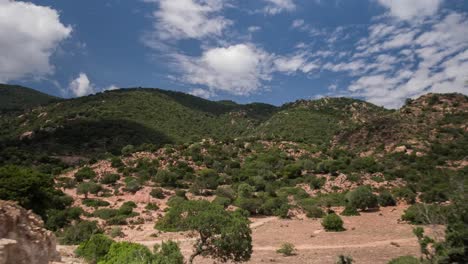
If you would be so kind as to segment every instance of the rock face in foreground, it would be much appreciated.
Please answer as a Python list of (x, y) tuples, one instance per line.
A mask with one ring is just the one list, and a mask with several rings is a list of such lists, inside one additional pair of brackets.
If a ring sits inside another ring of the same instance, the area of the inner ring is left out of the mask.
[(61, 259), (56, 249), (56, 239), (52, 232), (47, 230), (43, 226), (43, 222), (40, 217), (13, 202), (0, 200), (0, 264), (46, 264), (50, 261), (56, 261)]

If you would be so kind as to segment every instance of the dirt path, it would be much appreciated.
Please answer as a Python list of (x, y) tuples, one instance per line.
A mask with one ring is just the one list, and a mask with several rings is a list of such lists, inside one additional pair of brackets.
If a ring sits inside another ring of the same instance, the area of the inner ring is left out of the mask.
[[(298, 250), (305, 250), (326, 249), (335, 249), (366, 248), (371, 247), (388, 246), (393, 245), (390, 243), (395, 243), (401, 246), (404, 244), (413, 244), (417, 240), (414, 238), (409, 238), (405, 239), (398, 239), (378, 241), (366, 243), (358, 244), (353, 244), (331, 245), (315, 245), (309, 244), (297, 245), (294, 247)], [(254, 251), (276, 251), (279, 247), (263, 246), (265, 247), (253, 247)]]
[[(265, 217), (263, 218), (255, 218), (250, 225), (250, 228), (253, 230), (262, 226), (268, 223), (278, 219), (277, 217)], [(160, 238), (162, 239), (148, 240), (140, 240), (132, 241), (132, 242), (141, 244), (151, 248), (152, 247), (156, 244), (160, 244), (164, 241), (165, 241), (169, 240), (166, 238)], [(196, 241), (196, 238), (188, 238), (184, 237), (186, 238), (171, 238), (172, 241), (180, 243)]]

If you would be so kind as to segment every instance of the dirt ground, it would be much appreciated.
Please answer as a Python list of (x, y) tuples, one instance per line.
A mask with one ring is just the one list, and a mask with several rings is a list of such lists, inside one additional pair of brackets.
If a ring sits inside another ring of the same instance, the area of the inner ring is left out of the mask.
[[(412, 232), (412, 226), (398, 221), (404, 210), (405, 206), (385, 207), (376, 212), (363, 213), (359, 216), (342, 217), (346, 231), (342, 232), (324, 232), (319, 219), (289, 220), (278, 219), (274, 217), (252, 218), (253, 254), (251, 259), (248, 263), (270, 263), (307, 264), (319, 263), (323, 264), (336, 263), (337, 256), (342, 254), (353, 257), (355, 263), (367, 263), (371, 264), (387, 263), (390, 259), (404, 255), (419, 255), (419, 247), (416, 239)], [(142, 244), (151, 248), (157, 243), (170, 239), (178, 241), (184, 255), (188, 256), (192, 250), (192, 244), (195, 239), (189, 237), (187, 233), (160, 233), (155, 237), (157, 231), (153, 229), (153, 225), (144, 225), (141, 231), (136, 230), (129, 236), (121, 240), (131, 241)], [(285, 242), (293, 243), (297, 250), (297, 255), (285, 257), (275, 252)], [(194, 261), (199, 264), (218, 263), (213, 260), (199, 258)], [(69, 255), (73, 248), (60, 247), (61, 251)], [(80, 263), (68, 258), (66, 263)]]

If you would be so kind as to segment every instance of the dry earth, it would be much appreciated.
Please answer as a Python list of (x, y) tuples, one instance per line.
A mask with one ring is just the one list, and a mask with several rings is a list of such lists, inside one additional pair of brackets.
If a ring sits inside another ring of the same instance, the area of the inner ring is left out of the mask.
[[(325, 232), (320, 224), (320, 220), (308, 219), (301, 220), (297, 219), (291, 220), (278, 219), (274, 217), (258, 218), (252, 218), (253, 246), (254, 253), (251, 260), (247, 263), (270, 263), (309, 264), (318, 263), (322, 264), (335, 263), (338, 255), (342, 254), (350, 256), (358, 263), (367, 263), (371, 264), (387, 263), (390, 259), (403, 255), (419, 255), (419, 247), (416, 239), (412, 232), (412, 226), (405, 223), (399, 223), (399, 219), (406, 206), (380, 208), (378, 212), (363, 213), (359, 216), (343, 217), (345, 224), (346, 232)], [(193, 238), (187, 233), (161, 233), (156, 237), (151, 236), (155, 231), (152, 224), (145, 224), (141, 231), (134, 231), (123, 240), (136, 242), (152, 248), (154, 244), (170, 239), (178, 241), (184, 254), (188, 256), (192, 249)], [(294, 244), (297, 250), (297, 254), (286, 258), (275, 252), (284, 241)], [(195, 259), (195, 263), (203, 264), (217, 263), (211, 259)], [(73, 252), (71, 247), (60, 247), (60, 252)], [(80, 263), (70, 258), (64, 258), (65, 263)]]

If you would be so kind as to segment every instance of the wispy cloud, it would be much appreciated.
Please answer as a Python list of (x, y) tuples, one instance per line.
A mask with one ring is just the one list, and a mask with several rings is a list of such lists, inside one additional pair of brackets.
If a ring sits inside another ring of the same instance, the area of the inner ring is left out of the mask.
[(293, 11), (296, 9), (296, 5), (293, 0), (263, 0), (268, 3), (267, 4), (264, 9), (265, 14), (275, 15), (282, 12), (287, 11)]

